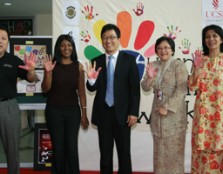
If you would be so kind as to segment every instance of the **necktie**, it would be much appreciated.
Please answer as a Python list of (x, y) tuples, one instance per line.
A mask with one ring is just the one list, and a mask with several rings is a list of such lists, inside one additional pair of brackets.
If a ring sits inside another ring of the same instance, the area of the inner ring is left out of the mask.
[(114, 59), (114, 57), (112, 56), (107, 57), (109, 58), (108, 64), (107, 67), (107, 81), (106, 96), (105, 100), (108, 106), (111, 106), (109, 107), (113, 106), (114, 102), (114, 91), (113, 87), (114, 81), (114, 67), (112, 63), (112, 59)]

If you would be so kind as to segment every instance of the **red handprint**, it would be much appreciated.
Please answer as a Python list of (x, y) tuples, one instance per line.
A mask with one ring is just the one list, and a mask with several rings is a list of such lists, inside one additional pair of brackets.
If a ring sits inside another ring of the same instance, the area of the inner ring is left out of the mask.
[(137, 3), (136, 11), (134, 8), (133, 10), (137, 16), (141, 16), (142, 15), (144, 11), (143, 12), (144, 6), (140, 1), (139, 3)]

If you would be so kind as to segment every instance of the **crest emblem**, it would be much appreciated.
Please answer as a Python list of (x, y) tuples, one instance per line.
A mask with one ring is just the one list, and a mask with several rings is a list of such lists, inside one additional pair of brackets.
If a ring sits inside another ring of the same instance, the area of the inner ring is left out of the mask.
[(66, 16), (70, 19), (74, 18), (76, 16), (76, 12), (75, 7), (71, 6), (69, 6), (68, 8), (67, 6), (66, 12)]

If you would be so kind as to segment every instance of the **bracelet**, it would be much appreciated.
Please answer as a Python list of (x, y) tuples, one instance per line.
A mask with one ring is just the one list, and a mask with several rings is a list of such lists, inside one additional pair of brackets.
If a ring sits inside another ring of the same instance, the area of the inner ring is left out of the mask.
[(88, 108), (85, 106), (83, 107), (81, 108)]

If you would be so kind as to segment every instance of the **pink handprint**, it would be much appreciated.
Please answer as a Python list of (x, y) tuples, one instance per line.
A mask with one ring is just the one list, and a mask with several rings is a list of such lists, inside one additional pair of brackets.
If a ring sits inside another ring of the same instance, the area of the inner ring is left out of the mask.
[(143, 11), (144, 9), (144, 5), (140, 2), (138, 3), (137, 4), (136, 11), (134, 8), (133, 10), (137, 16), (141, 16), (142, 15), (144, 11)]
[(194, 64), (194, 65), (196, 68), (200, 68), (203, 67), (203, 54), (202, 50), (199, 50), (199, 49), (195, 51), (192, 55), (193, 60)]
[(154, 78), (158, 72), (158, 68), (155, 68), (153, 65), (153, 63), (149, 63), (146, 68), (147, 72), (149, 78)]
[[(93, 6), (90, 6), (90, 8), (87, 4), (87, 6), (84, 6), (84, 12), (82, 9), (82, 13), (84, 13), (86, 19), (88, 20), (92, 20), (94, 18), (93, 11)], [(99, 14), (95, 14), (96, 16)]]
[(164, 34), (164, 36), (168, 37), (174, 40), (175, 39), (176, 39), (178, 33), (182, 32), (181, 31), (178, 27), (177, 25), (174, 31), (174, 28), (172, 24), (170, 27), (168, 25), (167, 27), (169, 34)]

